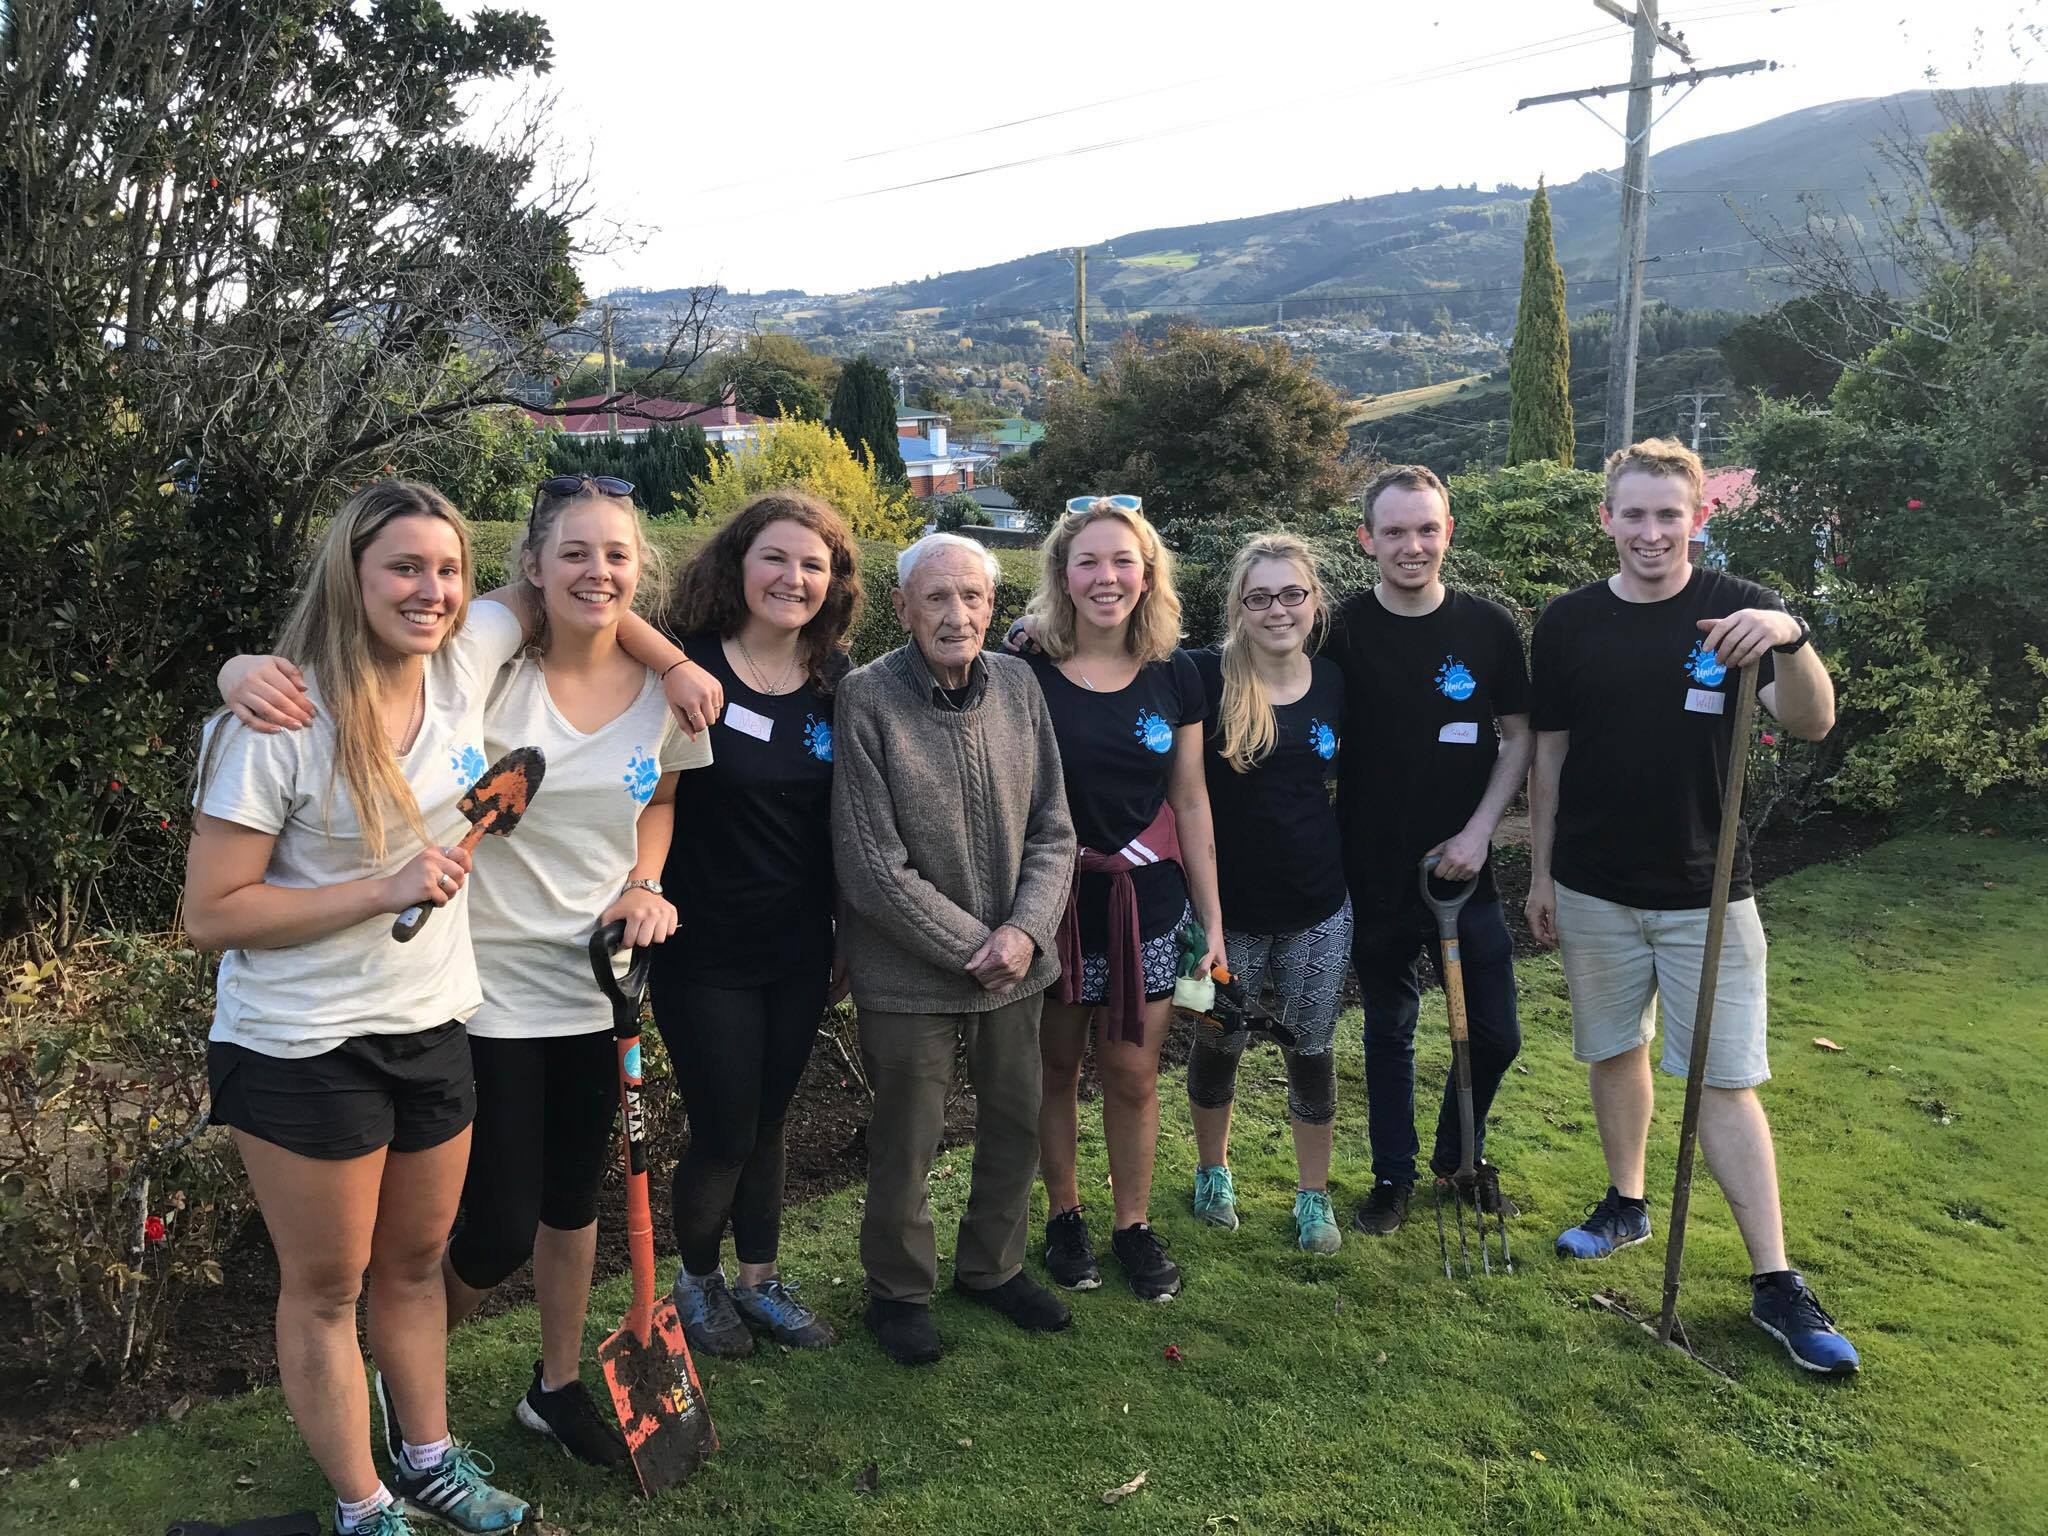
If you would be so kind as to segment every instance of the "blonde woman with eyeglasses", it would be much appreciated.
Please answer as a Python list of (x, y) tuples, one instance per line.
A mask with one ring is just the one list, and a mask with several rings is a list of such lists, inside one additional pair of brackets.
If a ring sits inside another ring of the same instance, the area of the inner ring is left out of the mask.
[[(1284, 1047), (1289, 1109), (1299, 1177), (1293, 1212), (1298, 1245), (1309, 1252), (1334, 1253), (1342, 1243), (1327, 1193), (1335, 1104), (1334, 1033), (1352, 928), (1337, 822), (1330, 797), (1344, 723), (1344, 678), (1334, 662), (1315, 653), (1329, 622), (1329, 604), (1310, 548), (1291, 534), (1268, 534), (1248, 542), (1233, 560), (1228, 588), (1225, 642), (1218, 648), (1193, 652), (1208, 704), (1204, 769), (1213, 817), (1229, 972), (1251, 1000), (1270, 982), (1279, 1026), (1295, 1044)], [(1210, 1225), (1234, 1230), (1239, 1224), (1227, 1147), (1237, 1068), (1250, 1034), (1197, 1025), (1189, 1062), (1188, 1089), (1198, 1148), (1193, 1212)]]
[(1179, 959), (1178, 932), (1192, 915), (1205, 936), (1200, 973), (1224, 958), (1209, 802), (1202, 769), (1203, 687), (1194, 663), (1179, 647), (1180, 613), (1169, 554), (1133, 495), (1076, 498), (1043, 545), (1041, 578), (1028, 612), (1040, 654), (1030, 657), (1058, 737), (1068, 804), (1081, 847), (1073, 892), (1060, 932), (1061, 975), (1042, 1015), (1041, 1169), (1050, 1203), (1044, 1257), (1055, 1282), (1078, 1291), (1101, 1285), (1077, 1185), (1078, 1083), (1091, 1025), (1100, 1018), (1097, 1056), (1114, 1202), (1113, 1250), (1141, 1300), (1168, 1300), (1181, 1289), (1181, 1275), (1147, 1221), (1158, 1126), (1158, 1070)]

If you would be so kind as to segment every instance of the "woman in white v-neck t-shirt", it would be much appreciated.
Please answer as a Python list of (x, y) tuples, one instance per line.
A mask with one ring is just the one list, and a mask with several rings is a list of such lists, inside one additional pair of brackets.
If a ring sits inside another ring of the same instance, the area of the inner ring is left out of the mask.
[[(212, 1116), (230, 1126), (278, 1255), (277, 1349), (283, 1387), (299, 1433), (336, 1492), (338, 1529), (383, 1525), (393, 1500), (372, 1459), (355, 1303), (368, 1271), (370, 1340), (389, 1399), (401, 1406), (410, 1444), (391, 1478), (397, 1495), (469, 1530), (508, 1528), (525, 1517), (525, 1502), (491, 1487), (468, 1451), (450, 1440), (445, 1401), (446, 1310), (438, 1264), (468, 1159), (473, 1087), (462, 1021), (480, 1002), (468, 927), (467, 856), (443, 851), (460, 834), (457, 801), (483, 766), (481, 717), (488, 681), (519, 644), (517, 621), (469, 614), (469, 544), (463, 519), (434, 490), (394, 480), (362, 490), (335, 515), (279, 644), (318, 703), (305, 730), (269, 735), (223, 716), (209, 725), (203, 744), (185, 892), (186, 929), (197, 946), (224, 950), (208, 1058)], [(392, 913), (430, 902), (429, 921), (410, 945), (392, 941)]]

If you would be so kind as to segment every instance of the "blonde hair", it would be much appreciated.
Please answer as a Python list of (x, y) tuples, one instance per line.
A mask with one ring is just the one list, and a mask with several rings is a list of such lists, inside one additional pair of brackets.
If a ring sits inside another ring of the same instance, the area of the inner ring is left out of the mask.
[(378, 714), (377, 682), (360, 576), (360, 561), (369, 544), (395, 519), (412, 516), (436, 518), (454, 530), (460, 545), (463, 575), (461, 603), (441, 644), (456, 634), (467, 617), (473, 568), (467, 523), (440, 492), (424, 484), (389, 479), (362, 488), (338, 510), (311, 562), (298, 597), (276, 643), (277, 652), (314, 674), (337, 744), (325, 795), (331, 800), (336, 774), (345, 782), (371, 863), (382, 864), (387, 853), (387, 817), (394, 809), (423, 847), (431, 838)]
[(1254, 537), (1234, 556), (1227, 591), (1226, 635), (1221, 650), (1222, 693), (1217, 715), (1218, 752), (1233, 770), (1244, 774), (1272, 753), (1278, 741), (1275, 713), (1264, 683), (1252, 661), (1249, 621), (1242, 600), (1253, 568), (1262, 561), (1287, 561), (1301, 568), (1313, 614), (1305, 651), (1313, 656), (1329, 623), (1329, 605), (1314, 552), (1303, 540), (1289, 533), (1272, 533)]
[(1636, 442), (1614, 452), (1605, 461), (1605, 494), (1607, 506), (1611, 509), (1617, 483), (1623, 475), (1633, 472), (1654, 474), (1683, 480), (1690, 491), (1694, 511), (1698, 510), (1704, 494), (1704, 471), (1700, 456), (1673, 438), (1652, 438)]
[(1074, 651), (1077, 613), (1066, 584), (1066, 566), (1072, 546), (1081, 533), (1099, 521), (1114, 520), (1129, 528), (1137, 542), (1147, 584), (1127, 622), (1124, 648), (1143, 665), (1169, 657), (1179, 644), (1181, 604), (1173, 585), (1173, 557), (1143, 513), (1128, 510), (1103, 497), (1084, 510), (1065, 513), (1042, 545), (1040, 581), (1025, 611), (1033, 617), (1036, 643), (1053, 660), (1063, 660)]
[(583, 500), (598, 500), (624, 509), (631, 523), (640, 571), (636, 579), (636, 592), (650, 580), (658, 587), (665, 575), (665, 564), (660, 550), (648, 539), (643, 513), (631, 496), (614, 496), (601, 491), (587, 478), (576, 492), (559, 496), (537, 494), (535, 505), (512, 548), (511, 569), (527, 611), (529, 640), (525, 649), (530, 656), (544, 654), (548, 639), (548, 620), (544, 595), (532, 581), (541, 556), (564, 511)]

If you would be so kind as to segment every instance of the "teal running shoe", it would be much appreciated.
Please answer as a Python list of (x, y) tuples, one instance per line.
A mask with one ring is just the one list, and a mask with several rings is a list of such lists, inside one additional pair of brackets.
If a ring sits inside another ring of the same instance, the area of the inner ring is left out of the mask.
[(1335, 1253), (1341, 1246), (1341, 1232), (1334, 1219), (1330, 1199), (1326, 1190), (1302, 1190), (1297, 1192), (1293, 1211), (1299, 1247), (1305, 1251), (1322, 1254)]
[(1230, 1169), (1224, 1165), (1197, 1167), (1193, 1207), (1194, 1214), (1206, 1224), (1234, 1231), (1240, 1225), (1235, 1200), (1234, 1183)]
[(528, 1518), (528, 1503), (491, 1485), (486, 1478), (496, 1470), (489, 1457), (457, 1443), (445, 1455), (438, 1466), (424, 1472), (413, 1469), (402, 1456), (393, 1472), (392, 1487), (402, 1500), (407, 1512), (433, 1518), (455, 1529), (478, 1536), (512, 1529)]
[(415, 1536), (414, 1528), (405, 1518), (399, 1505), (395, 1502), (387, 1504), (355, 1525), (343, 1528), (338, 1512), (335, 1521), (336, 1531), (344, 1536)]

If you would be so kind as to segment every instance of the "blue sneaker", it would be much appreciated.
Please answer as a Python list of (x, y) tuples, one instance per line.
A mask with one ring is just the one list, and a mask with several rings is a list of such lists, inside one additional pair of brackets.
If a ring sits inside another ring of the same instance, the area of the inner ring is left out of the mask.
[(1192, 1209), (1195, 1215), (1208, 1225), (1235, 1231), (1240, 1224), (1235, 1202), (1234, 1182), (1230, 1169), (1223, 1165), (1197, 1167)]
[(1856, 1373), (1861, 1363), (1855, 1347), (1835, 1327), (1833, 1318), (1821, 1308), (1799, 1271), (1788, 1271), (1752, 1276), (1753, 1298), (1750, 1317), (1758, 1326), (1782, 1343), (1796, 1364), (1811, 1372), (1840, 1376)]
[(1337, 1252), (1341, 1245), (1341, 1233), (1334, 1219), (1330, 1199), (1326, 1190), (1299, 1190), (1296, 1195), (1294, 1213), (1299, 1247), (1305, 1251), (1324, 1254)]
[(1611, 1184), (1604, 1198), (1591, 1208), (1584, 1222), (1559, 1234), (1555, 1247), (1560, 1257), (1578, 1260), (1596, 1260), (1608, 1258), (1618, 1249), (1644, 1242), (1651, 1236), (1651, 1226), (1645, 1203), (1625, 1201)]
[(468, 1534), (509, 1531), (528, 1518), (527, 1502), (491, 1486), (486, 1477), (496, 1470), (487, 1457), (458, 1443), (449, 1449), (436, 1467), (425, 1471), (414, 1470), (402, 1455), (395, 1468), (392, 1485), (408, 1512), (432, 1518)]
[(834, 1331), (793, 1295), (795, 1285), (774, 1274), (758, 1286), (737, 1285), (731, 1291), (731, 1303), (749, 1328), (791, 1348), (819, 1349), (832, 1347), (838, 1342)]
[(685, 1267), (679, 1267), (671, 1291), (687, 1344), (693, 1354), (706, 1354), (724, 1358), (745, 1358), (754, 1352), (754, 1338), (738, 1314), (721, 1268), (704, 1277), (692, 1276)]

